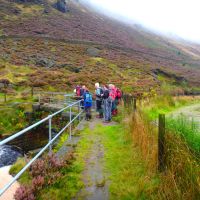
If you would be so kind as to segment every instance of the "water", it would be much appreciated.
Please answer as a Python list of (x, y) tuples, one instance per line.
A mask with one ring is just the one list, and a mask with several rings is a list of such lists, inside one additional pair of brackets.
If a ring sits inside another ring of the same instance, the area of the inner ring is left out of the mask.
[(11, 165), (16, 161), (18, 157), (22, 157), (22, 152), (20, 152), (20, 150), (12, 146), (6, 145), (2, 145), (4, 146), (0, 146), (0, 167), (2, 167), (6, 166)]

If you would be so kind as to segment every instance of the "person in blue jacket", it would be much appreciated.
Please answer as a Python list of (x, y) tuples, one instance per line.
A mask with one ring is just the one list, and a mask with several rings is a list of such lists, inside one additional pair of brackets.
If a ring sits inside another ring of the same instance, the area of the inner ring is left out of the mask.
[(84, 100), (84, 107), (86, 115), (85, 118), (86, 120), (90, 120), (92, 116), (91, 115), (92, 100), (92, 94), (88, 91), (90, 90), (86, 89), (84, 95), (83, 94)]

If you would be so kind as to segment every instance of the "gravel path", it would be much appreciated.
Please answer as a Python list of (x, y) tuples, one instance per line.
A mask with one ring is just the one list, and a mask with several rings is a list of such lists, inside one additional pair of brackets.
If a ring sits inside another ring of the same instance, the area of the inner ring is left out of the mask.
[[(13, 177), (9, 174), (9, 170), (11, 166), (8, 166), (0, 168), (0, 188), (1, 188), (7, 183), (11, 180), (12, 180)], [(14, 194), (18, 187), (19, 187), (19, 183), (17, 182), (13, 184), (0, 198), (0, 200), (14, 200)]]

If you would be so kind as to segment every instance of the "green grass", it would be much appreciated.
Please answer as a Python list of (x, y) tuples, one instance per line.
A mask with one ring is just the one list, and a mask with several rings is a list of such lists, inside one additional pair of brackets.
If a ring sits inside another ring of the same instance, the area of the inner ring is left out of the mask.
[(15, 133), (15, 132), (20, 130), (24, 128), (27, 124), (26, 118), (25, 117), (24, 110), (20, 108), (13, 108), (7, 107), (7, 109), (4, 107), (0, 112), (0, 135), (9, 134)]
[[(26, 164), (26, 162), (24, 158), (18, 158), (16, 162), (14, 162), (16, 163), (12, 165), (9, 171), (10, 174), (12, 175), (16, 175)], [(28, 171), (25, 171), (22, 175), (18, 181), (21, 183), (19, 184), (28, 185), (31, 183), (31, 176), (30, 176)]]
[[(92, 144), (91, 140), (88, 136), (90, 133), (89, 129), (85, 129), (82, 133), (82, 138), (77, 147), (75, 151), (75, 160), (72, 164), (72, 165), (67, 167), (67, 168), (62, 170), (62, 172), (63, 176), (57, 180), (55, 184), (51, 185), (47, 188), (41, 190), (38, 199), (41, 200), (50, 200), (48, 199), (55, 200), (61, 199), (70, 200), (77, 195), (76, 194), (80, 191), (80, 190), (83, 186), (82, 176), (82, 172), (84, 169), (85, 164), (84, 160)], [(61, 139), (59, 143), (63, 144), (63, 139)]]
[(109, 184), (110, 199), (116, 200), (117, 199), (122, 200), (147, 199), (153, 194), (157, 187), (158, 183), (158, 178), (154, 177), (150, 177), (151, 175), (149, 174), (145, 164), (140, 157), (138, 153), (138, 149), (135, 148), (129, 134), (128, 133), (123, 125), (109, 126), (100, 126), (102, 125), (96, 127), (94, 131), (90, 134), (101, 136), (100, 137), (105, 149), (104, 156), (104, 165), (105, 173), (109, 175), (109, 179), (110, 185)]
[(68, 139), (69, 137), (69, 135), (66, 131), (60, 136), (59, 141), (56, 145), (53, 150), (55, 153), (61, 148)]
[(181, 136), (187, 143), (190, 148), (194, 151), (200, 155), (200, 127), (198, 126), (199, 124), (198, 122), (192, 121), (188, 119), (184, 116), (180, 116), (176, 118), (168, 118), (167, 121), (167, 128), (172, 131), (173, 131)]
[[(37, 200), (56, 200), (60, 199), (71, 200), (80, 190), (83, 186), (82, 177), (82, 172), (84, 169), (85, 164), (84, 160), (91, 146), (92, 142), (88, 134), (90, 134), (89, 130), (85, 129), (82, 133), (82, 138), (77, 147), (75, 153), (76, 158), (72, 163), (72, 164), (66, 166), (59, 171), (62, 175), (61, 177), (57, 178), (56, 182), (52, 183), (54, 184), (49, 184), (48, 187), (42, 188), (37, 194)], [(11, 168), (10, 170), (10, 174), (15, 174), (19, 172), (25, 164), (25, 160), (20, 158), (17, 161)], [(28, 171), (26, 171), (21, 177), (19, 180), (20, 183), (24, 185), (30, 185), (31, 181), (31, 177)], [(67, 136), (62, 136), (58, 144), (58, 148), (59, 147), (63, 144), (63, 140), (65, 140)]]
[(78, 150), (78, 157), (76, 160), (76, 164), (82, 168), (81, 171), (84, 169), (84, 160), (87, 156), (93, 142), (93, 138), (99, 138), (104, 146), (104, 172), (108, 177), (109, 181), (109, 185), (110, 199), (130, 200), (137, 199), (147, 199), (149, 195), (153, 195), (159, 183), (159, 179), (153, 175), (149, 174), (144, 163), (141, 159), (137, 149), (135, 148), (133, 143), (128, 133), (125, 129), (123, 125), (107, 126), (97, 125), (94, 130), (87, 130), (87, 132), (84, 132), (84, 137), (78, 145), (77, 152)]
[(88, 128), (81, 132), (82, 137), (76, 148), (75, 153), (75, 160), (70, 167), (65, 170), (64, 173), (65, 175), (61, 178), (53, 185), (40, 191), (41, 195), (38, 199), (46, 200), (53, 197), (53, 199), (70, 199), (76, 196), (76, 195), (84, 185), (83, 180), (83, 172), (86, 167), (86, 163), (85, 161), (89, 154), (94, 143), (95, 138), (101, 141), (104, 146), (104, 172), (108, 177), (109, 181), (109, 185), (110, 199), (128, 200), (139, 199), (147, 199), (148, 197), (153, 195), (159, 183), (159, 179), (153, 175), (149, 173), (145, 164), (139, 156), (138, 149), (134, 147), (133, 143), (130, 136), (123, 125), (107, 126), (97, 125), (94, 130), (89, 130)]
[(148, 104), (144, 105), (144, 106), (142, 109), (143, 111), (150, 120), (153, 120), (158, 118), (159, 114), (166, 114), (171, 112), (179, 108), (197, 103), (199, 103), (200, 102), (199, 99), (195, 99), (179, 98), (174, 98), (170, 96), (159, 96), (150, 100), (152, 101)]

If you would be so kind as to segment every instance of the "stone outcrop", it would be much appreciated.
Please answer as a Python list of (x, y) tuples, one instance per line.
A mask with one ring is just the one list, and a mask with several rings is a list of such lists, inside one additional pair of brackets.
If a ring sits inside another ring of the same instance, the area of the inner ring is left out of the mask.
[(57, 0), (56, 7), (59, 11), (65, 13), (69, 11), (68, 7), (67, 0)]

